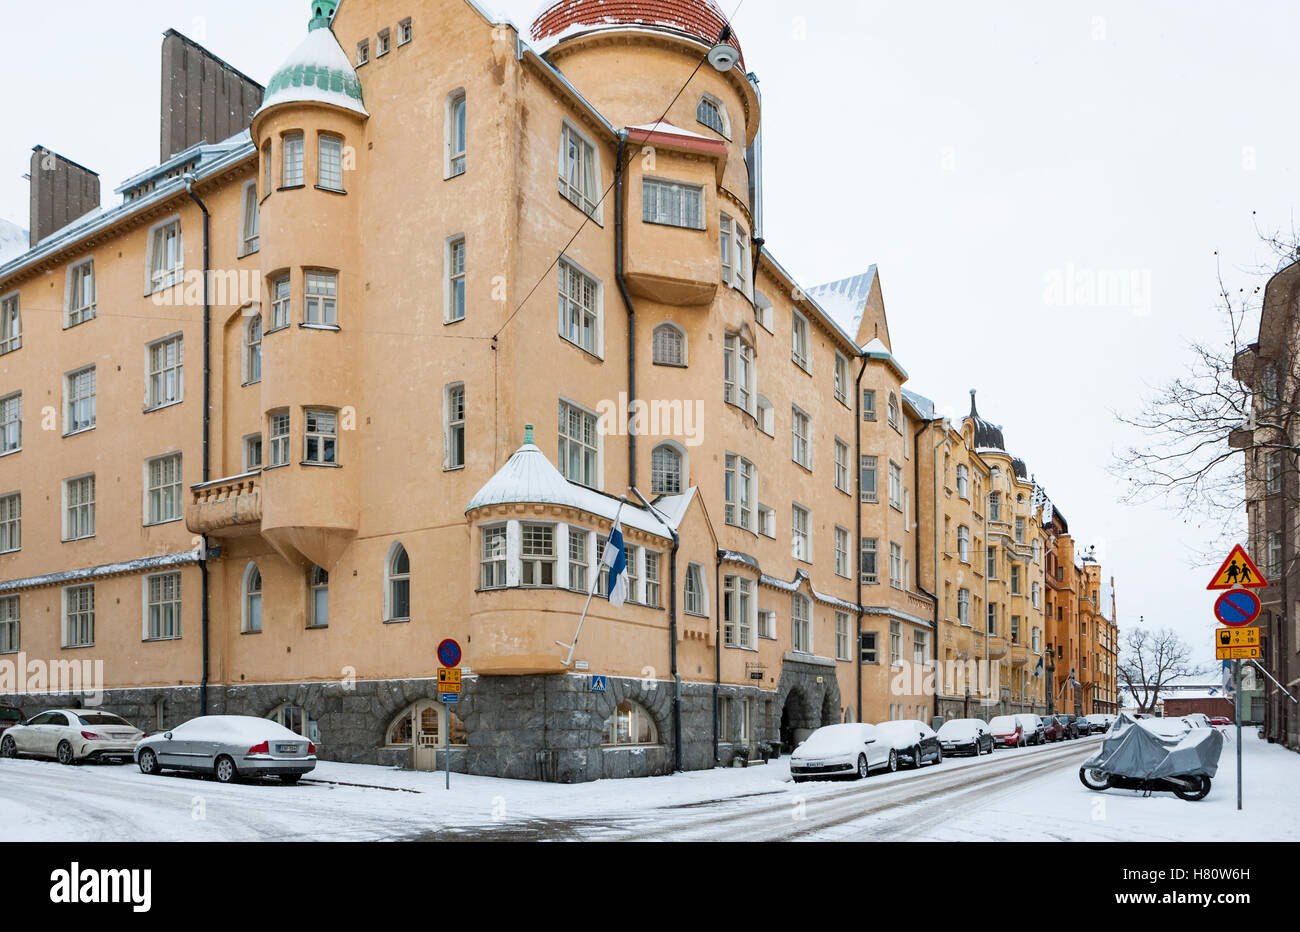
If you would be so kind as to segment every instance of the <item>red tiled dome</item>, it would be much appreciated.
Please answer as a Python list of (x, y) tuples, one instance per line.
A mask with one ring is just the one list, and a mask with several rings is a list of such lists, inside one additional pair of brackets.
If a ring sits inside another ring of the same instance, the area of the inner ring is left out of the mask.
[[(589, 26), (594, 29), (614, 27), (624, 25), (673, 30), (698, 38), (708, 46), (714, 45), (727, 20), (712, 0), (560, 0), (544, 10), (531, 25), (531, 36), (538, 41), (557, 36), (576, 26)], [(733, 32), (728, 42), (740, 51), (739, 41)]]

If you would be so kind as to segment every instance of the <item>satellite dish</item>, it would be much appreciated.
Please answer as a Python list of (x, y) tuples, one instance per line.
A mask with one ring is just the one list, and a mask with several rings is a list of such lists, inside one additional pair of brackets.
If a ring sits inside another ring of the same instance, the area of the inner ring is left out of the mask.
[(712, 48), (708, 54), (708, 61), (718, 72), (725, 73), (731, 70), (738, 62), (740, 58), (740, 52), (733, 46), (726, 43), (720, 43)]

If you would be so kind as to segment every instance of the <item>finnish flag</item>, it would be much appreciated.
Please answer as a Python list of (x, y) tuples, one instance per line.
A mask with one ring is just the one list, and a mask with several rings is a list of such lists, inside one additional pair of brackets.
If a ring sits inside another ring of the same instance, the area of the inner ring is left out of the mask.
[(615, 523), (602, 554), (602, 567), (609, 569), (607, 592), (607, 596), (611, 606), (620, 607), (624, 604), (628, 591), (629, 577), (623, 536), (621, 532), (621, 524)]
[(1043, 666), (1044, 668), (1043, 658), (1040, 656), (1036, 667), (1033, 676), (1037, 678), (1043, 676)]

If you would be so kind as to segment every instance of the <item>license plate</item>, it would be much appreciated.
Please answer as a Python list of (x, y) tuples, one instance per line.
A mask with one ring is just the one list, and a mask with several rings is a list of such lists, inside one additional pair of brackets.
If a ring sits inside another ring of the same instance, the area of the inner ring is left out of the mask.
[(298, 746), (293, 744), (277, 744), (276, 749), (277, 753), (288, 754), (296, 754), (298, 751)]

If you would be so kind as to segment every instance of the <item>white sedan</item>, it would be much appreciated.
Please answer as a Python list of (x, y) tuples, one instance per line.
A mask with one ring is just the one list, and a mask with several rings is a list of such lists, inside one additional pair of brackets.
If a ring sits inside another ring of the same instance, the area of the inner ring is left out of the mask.
[(53, 758), (66, 765), (91, 760), (115, 759), (121, 761), (132, 759), (136, 745), (145, 736), (142, 731), (116, 715), (102, 711), (79, 709), (58, 709), (44, 712), (21, 724), (9, 727), (0, 739), (0, 757), (10, 758), (25, 755)]
[(897, 769), (899, 756), (888, 742), (880, 739), (875, 726), (864, 723), (845, 723), (821, 727), (815, 731), (792, 752), (789, 768), (795, 783), (819, 777), (853, 776), (858, 779), (865, 778), (872, 769), (885, 768), (892, 771)]

